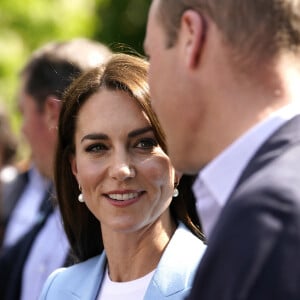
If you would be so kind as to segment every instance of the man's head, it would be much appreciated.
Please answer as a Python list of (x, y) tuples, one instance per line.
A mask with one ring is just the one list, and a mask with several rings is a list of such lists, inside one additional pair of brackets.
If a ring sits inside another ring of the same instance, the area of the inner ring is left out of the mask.
[[(252, 108), (244, 112), (241, 104), (236, 105), (234, 97), (244, 95), (250, 99), (239, 101), (246, 107), (251, 104), (249, 91), (254, 91), (252, 86), (265, 85), (271, 89), (271, 85), (275, 86), (275, 82), (259, 82), (270, 70), (279, 56), (286, 55), (295, 57), (299, 55), (300, 37), (300, 0), (287, 0), (283, 1), (273, 0), (153, 0), (150, 9), (145, 42), (145, 50), (150, 59), (149, 80), (153, 104), (167, 136), (168, 150), (175, 167), (184, 172), (196, 172), (255, 122), (254, 118), (241, 114), (252, 112)], [(232, 124), (232, 119), (236, 119), (236, 125)], [(214, 147), (219, 143), (218, 150)]]
[(21, 72), (21, 85), (19, 93), (19, 107), (23, 116), (22, 125), (23, 132), (30, 145), (33, 160), (42, 174), (50, 178), (53, 176), (53, 160), (55, 152), (57, 137), (57, 125), (60, 109), (60, 100), (65, 90), (73, 80), (83, 72), (102, 63), (108, 58), (111, 53), (107, 47), (97, 42), (86, 39), (75, 39), (70, 41), (60, 42), (52, 42), (35, 51)]
[(152, 2), (158, 2), (157, 7), (157, 18), (160, 22), (166, 34), (166, 47), (171, 47), (176, 44), (178, 37), (178, 33), (182, 23), (182, 17), (187, 10), (193, 10), (199, 13), (203, 18), (208, 17), (215, 23), (223, 35), (224, 41), (228, 43), (236, 53), (241, 55), (244, 59), (250, 56), (260, 61), (284, 51), (299, 51), (300, 41), (300, 0), (191, 0), (181, 0), (177, 1), (167, 0), (155, 0)]

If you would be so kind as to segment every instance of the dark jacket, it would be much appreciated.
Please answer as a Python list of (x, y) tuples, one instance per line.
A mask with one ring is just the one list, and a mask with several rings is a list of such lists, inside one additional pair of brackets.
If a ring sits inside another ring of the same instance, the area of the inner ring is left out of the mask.
[(199, 267), (190, 296), (186, 299), (219, 300), (250, 300), (296, 300), (300, 299), (300, 263), (299, 259), (300, 249), (300, 116), (293, 119), (283, 126), (264, 143), (250, 162), (224, 208), (210, 238), (208, 247)]

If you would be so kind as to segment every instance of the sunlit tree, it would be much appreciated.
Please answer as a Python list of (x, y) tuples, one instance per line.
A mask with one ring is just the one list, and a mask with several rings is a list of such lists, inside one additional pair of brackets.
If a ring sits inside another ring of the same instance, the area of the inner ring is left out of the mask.
[[(141, 53), (144, 36), (147, 17), (147, 11), (150, 4), (150, 0), (53, 0), (49, 1), (37, 0), (1, 0), (0, 5), (0, 103), (4, 105), (11, 114), (13, 128), (19, 135), (19, 117), (16, 111), (16, 93), (18, 85), (18, 74), (28, 57), (35, 49), (52, 40), (64, 40), (80, 36), (85, 37), (93, 38), (107, 44), (117, 51), (122, 51), (125, 44)], [(119, 47), (120, 44), (124, 45)]]

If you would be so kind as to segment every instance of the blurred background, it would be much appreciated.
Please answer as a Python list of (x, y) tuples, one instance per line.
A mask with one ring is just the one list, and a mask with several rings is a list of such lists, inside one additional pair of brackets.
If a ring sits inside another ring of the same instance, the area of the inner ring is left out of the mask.
[(150, 0), (34, 0), (1, 0), (0, 5), (0, 104), (8, 111), (13, 129), (17, 136), (20, 136), (19, 123), (20, 117), (17, 111), (16, 102), (16, 94), (18, 83), (18, 74), (28, 57), (35, 49), (52, 40), (63, 40), (78, 37), (86, 37), (98, 40), (108, 45), (114, 50), (121, 51), (128, 46), (143, 54), (142, 48), (146, 25), (148, 9), (150, 5)]

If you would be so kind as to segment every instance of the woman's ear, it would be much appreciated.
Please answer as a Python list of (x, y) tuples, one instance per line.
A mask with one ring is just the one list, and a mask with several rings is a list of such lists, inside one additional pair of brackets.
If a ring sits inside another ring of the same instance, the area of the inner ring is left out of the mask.
[(180, 172), (175, 170), (175, 175), (174, 179), (175, 187), (178, 185), (183, 174)]
[(76, 177), (77, 181), (78, 181), (77, 175), (78, 176), (77, 164), (76, 159), (74, 154), (71, 154), (69, 158), (69, 160), (71, 167), (72, 172), (75, 177)]
[(200, 61), (202, 51), (204, 46), (206, 30), (206, 23), (204, 18), (201, 14), (194, 10), (188, 8), (183, 14), (181, 18), (181, 25), (179, 33), (179, 38), (183, 46), (183, 52), (184, 58), (188, 67), (193, 69), (197, 67)]

